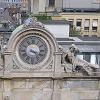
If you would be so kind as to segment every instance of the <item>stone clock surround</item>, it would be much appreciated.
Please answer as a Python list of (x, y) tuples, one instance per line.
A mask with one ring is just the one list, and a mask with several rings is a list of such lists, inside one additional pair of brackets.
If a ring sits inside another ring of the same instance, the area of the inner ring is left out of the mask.
[[(18, 32), (15, 31), (13, 32), (11, 37), (8, 43), (5, 57), (6, 60), (5, 65), (6, 65), (5, 70), (6, 68), (5, 73), (5, 75), (8, 75), (9, 77), (16, 76), (16, 77), (18, 76), (22, 77), (26, 76), (35, 77), (43, 77), (41, 76), (48, 77), (53, 77), (56, 70), (58, 71), (57, 74), (60, 70), (61, 72), (61, 53), (59, 52), (59, 48), (56, 40), (52, 34), (43, 28), (37, 27), (30, 27), (26, 28), (22, 27)], [(21, 60), (18, 54), (18, 46), (23, 39), (29, 36), (33, 36), (31, 35), (36, 36), (37, 36), (44, 40), (47, 45), (48, 51), (48, 52), (45, 59), (41, 62), (39, 64), (33, 65), (25, 63)], [(8, 58), (10, 59), (7, 59)]]

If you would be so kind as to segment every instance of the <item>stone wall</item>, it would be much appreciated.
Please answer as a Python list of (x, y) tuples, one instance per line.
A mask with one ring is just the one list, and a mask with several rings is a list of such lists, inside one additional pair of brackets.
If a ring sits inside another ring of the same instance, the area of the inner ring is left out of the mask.
[(100, 81), (97, 79), (56, 79), (32, 79), (34, 78), (28, 79), (24, 79), (20, 78), (22, 79), (1, 79), (0, 82), (0, 100), (98, 100), (100, 99), (99, 96)]

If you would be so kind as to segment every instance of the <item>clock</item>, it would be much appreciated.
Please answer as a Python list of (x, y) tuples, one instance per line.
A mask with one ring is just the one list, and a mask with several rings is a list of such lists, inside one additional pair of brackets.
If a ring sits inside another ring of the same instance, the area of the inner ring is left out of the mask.
[(37, 36), (33, 35), (31, 36), (25, 37), (20, 43), (18, 49), (19, 56), (24, 63), (25, 61), (25, 63), (33, 65), (41, 63), (45, 58), (47, 54), (48, 48), (46, 43), (44, 39), (36, 35)]

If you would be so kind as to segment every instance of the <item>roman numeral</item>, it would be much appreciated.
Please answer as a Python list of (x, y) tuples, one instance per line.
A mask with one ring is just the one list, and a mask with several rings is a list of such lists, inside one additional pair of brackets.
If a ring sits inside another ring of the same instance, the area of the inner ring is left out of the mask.
[(30, 43), (30, 41), (27, 41), (28, 46)]
[(32, 44), (35, 44), (35, 40), (33, 38), (32, 40)]
[(44, 52), (46, 50), (40, 50), (40, 52)]
[(34, 58), (31, 58), (31, 64), (34, 64)]
[(27, 55), (25, 51), (24, 53), (22, 53), (23, 58), (25, 58)]
[(25, 49), (20, 49), (21, 52), (26, 52)]
[(26, 45), (22, 45), (22, 47), (26, 48), (27, 46)]
[(40, 45), (39, 48), (43, 47), (45, 45)]
[(36, 56), (37, 61), (39, 61), (39, 56)]
[(36, 45), (38, 45), (39, 41), (37, 41)]
[(40, 53), (39, 55), (41, 56), (45, 56), (44, 55)]

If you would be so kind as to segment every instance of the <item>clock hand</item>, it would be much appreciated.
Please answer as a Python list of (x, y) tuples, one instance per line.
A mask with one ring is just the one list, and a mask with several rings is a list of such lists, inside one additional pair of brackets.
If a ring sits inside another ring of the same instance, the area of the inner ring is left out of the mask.
[(30, 49), (30, 52), (37, 54), (37, 52), (33, 51), (35, 50)]

